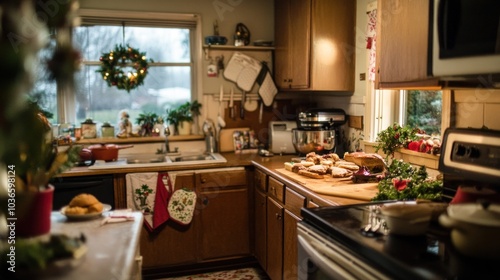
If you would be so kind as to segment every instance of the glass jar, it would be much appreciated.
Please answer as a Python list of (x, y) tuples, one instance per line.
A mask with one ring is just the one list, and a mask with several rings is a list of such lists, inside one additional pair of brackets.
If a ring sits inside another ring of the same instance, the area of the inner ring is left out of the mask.
[(81, 123), (81, 130), (82, 138), (86, 139), (90, 139), (98, 137), (97, 136), (96, 124), (91, 120), (93, 119), (86, 119), (85, 121)]
[(113, 126), (108, 122), (104, 122), (102, 126), (101, 127), (101, 136), (104, 138), (113, 138), (115, 135), (114, 130), (114, 126)]

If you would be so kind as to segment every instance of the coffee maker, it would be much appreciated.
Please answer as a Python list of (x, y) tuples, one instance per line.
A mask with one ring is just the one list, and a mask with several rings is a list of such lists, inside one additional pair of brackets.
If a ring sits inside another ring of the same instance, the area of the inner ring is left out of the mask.
[(296, 139), (300, 137), (304, 138), (304, 135), (313, 135), (308, 138), (325, 138), (325, 135), (332, 135), (327, 137), (334, 141), (331, 143), (327, 143), (323, 139), (324, 149), (314, 151), (317, 153), (326, 153), (333, 152), (342, 157), (345, 151), (341, 133), (341, 126), (346, 123), (347, 116), (344, 110), (336, 108), (325, 109), (313, 108), (299, 113), (297, 119), (297, 128), (294, 134), (296, 142), (301, 142)]

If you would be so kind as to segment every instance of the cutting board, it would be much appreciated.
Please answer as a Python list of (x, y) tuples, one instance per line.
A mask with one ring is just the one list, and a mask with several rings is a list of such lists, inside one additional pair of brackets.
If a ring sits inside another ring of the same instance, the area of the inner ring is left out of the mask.
[(353, 183), (352, 180), (345, 178), (335, 178), (325, 175), (323, 179), (317, 179), (309, 178), (287, 170), (283, 168), (284, 169), (276, 169), (276, 171), (286, 176), (295, 182), (300, 184), (314, 192), (321, 194), (341, 197), (369, 201), (378, 193), (377, 183)]
[(221, 129), (220, 132), (220, 137), (219, 141), (220, 145), (220, 152), (229, 152), (234, 151), (234, 144), (233, 135), (235, 131), (246, 131), (251, 130), (247, 127), (242, 127), (238, 128), (233, 128)]

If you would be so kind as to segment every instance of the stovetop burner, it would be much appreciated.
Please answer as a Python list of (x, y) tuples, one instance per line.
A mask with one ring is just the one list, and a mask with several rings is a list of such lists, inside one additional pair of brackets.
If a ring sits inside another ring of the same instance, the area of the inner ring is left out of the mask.
[(428, 231), (425, 235), (413, 236), (400, 236), (390, 234), (378, 212), (381, 205), (388, 202), (342, 206), (311, 208), (303, 208), (301, 212), (304, 219), (302, 223), (310, 225), (335, 242), (339, 242), (368, 262), (399, 279), (464, 279), (469, 278), (480, 279), (482, 273), (484, 276), (497, 275), (500, 271), (499, 265), (495, 262), (468, 258), (457, 253), (451, 244), (448, 230), (443, 228), (436, 222), (432, 222)]

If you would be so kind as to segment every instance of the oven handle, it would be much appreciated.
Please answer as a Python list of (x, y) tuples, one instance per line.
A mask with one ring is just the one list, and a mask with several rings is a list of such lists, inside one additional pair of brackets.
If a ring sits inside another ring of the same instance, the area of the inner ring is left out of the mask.
[(304, 250), (313, 263), (329, 276), (333, 277), (335, 279), (354, 279), (353, 275), (346, 270), (323, 255), (323, 253), (317, 249), (321, 249), (320, 244), (313, 244), (318, 243), (313, 240), (307, 240), (303, 237), (299, 235), (298, 237), (298, 241), (300, 245)]

